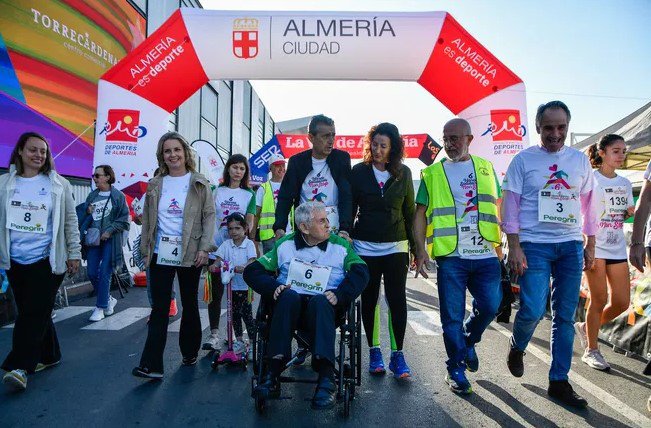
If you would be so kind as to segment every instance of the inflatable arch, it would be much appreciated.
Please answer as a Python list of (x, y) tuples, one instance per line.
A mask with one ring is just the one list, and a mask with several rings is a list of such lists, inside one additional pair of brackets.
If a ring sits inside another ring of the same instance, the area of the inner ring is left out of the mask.
[(399, 13), (373, 12), (280, 12), (216, 11), (182, 8), (173, 13), (166, 22), (133, 51), (100, 78), (99, 86), (94, 164), (108, 163), (114, 167), (118, 176), (118, 187), (123, 189), (146, 181), (156, 166), (155, 153), (158, 138), (166, 131), (169, 114), (210, 80), (290, 79), (410, 81), (417, 82), (455, 114), (470, 121), (475, 138), (470, 151), (493, 161), (498, 175), (503, 176), (512, 157), (528, 144), (525, 89), (522, 81), (445, 12)]

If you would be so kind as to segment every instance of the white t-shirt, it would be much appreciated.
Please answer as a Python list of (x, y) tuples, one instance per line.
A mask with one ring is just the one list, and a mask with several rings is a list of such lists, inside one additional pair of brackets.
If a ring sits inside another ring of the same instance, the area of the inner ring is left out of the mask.
[(184, 208), (190, 183), (191, 174), (187, 172), (184, 176), (174, 177), (167, 175), (163, 177), (163, 181), (160, 200), (159, 198), (157, 225), (157, 238), (154, 252), (158, 251), (160, 236), (182, 236)]
[[(237, 246), (232, 239), (228, 239), (222, 243), (216, 251), (215, 255), (223, 260), (228, 261), (233, 267), (238, 266), (246, 266), (248, 260), (257, 256), (253, 241), (245, 237), (241, 244)], [(241, 273), (236, 273), (233, 278), (232, 283), (232, 291), (244, 291), (248, 290), (248, 286), (245, 282)]]
[[(261, 209), (265, 193), (265, 188), (261, 185), (256, 192), (256, 206)], [(278, 195), (281, 186), (281, 182), (274, 182), (269, 180), (270, 185), (273, 192), (274, 203), (277, 203)], [(292, 226), (290, 221), (287, 221), (286, 233), (290, 233), (292, 230)]]
[(605, 177), (599, 171), (595, 171), (595, 177), (598, 183), (597, 192), (595, 196), (599, 198), (598, 215), (599, 220), (596, 241), (595, 257), (602, 259), (627, 259), (627, 254), (626, 241), (623, 230), (626, 209), (633, 204), (632, 186), (629, 180), (623, 177), (619, 176), (612, 178)]
[(216, 210), (216, 218), (215, 241), (217, 248), (224, 242), (229, 239), (227, 227), (225, 220), (227, 216), (233, 213), (238, 212), (245, 216), (247, 212), (251, 213), (250, 205), (254, 196), (253, 191), (240, 188), (233, 189), (225, 186), (218, 186), (213, 193)]
[[(47, 224), (45, 233), (39, 233), (10, 229), (10, 258), (21, 264), (31, 264), (49, 256), (52, 239), (52, 232), (53, 226), (51, 184), (50, 178), (42, 173), (30, 178), (16, 177), (16, 187), (10, 201), (20, 201), (21, 205), (25, 203), (30, 203), (36, 211), (44, 206), (47, 211)], [(16, 212), (24, 221), (26, 213), (21, 210)], [(33, 221), (37, 217), (30, 212), (30, 217)], [(11, 220), (11, 213), (7, 213), (7, 220)]]
[[(509, 166), (501, 188), (521, 195), (519, 219), (520, 225), (519, 238), (521, 242), (548, 243), (556, 243), (570, 241), (582, 241), (582, 219), (580, 213), (580, 196), (592, 191), (596, 186), (596, 181), (588, 157), (581, 152), (573, 148), (564, 146), (558, 152), (550, 153), (539, 145), (529, 147), (516, 155)], [(539, 194), (543, 191), (561, 191), (577, 199), (573, 201), (578, 207), (579, 212), (574, 216), (575, 220), (571, 223), (543, 222), (539, 221)]]
[(463, 259), (482, 259), (496, 256), (493, 244), (482, 237), (478, 230), (478, 209), (477, 184), (472, 159), (467, 161), (453, 162), (445, 161), (443, 165), (456, 207), (458, 244), (456, 250), (447, 257), (459, 257)]
[(309, 172), (302, 185), (300, 199), (302, 203), (308, 201), (318, 201), (323, 203), (327, 208), (328, 218), (330, 221), (331, 231), (336, 234), (339, 228), (338, 213), (338, 189), (325, 159), (319, 160), (312, 158), (312, 171)]
[[(353, 240), (353, 246), (356, 253), (361, 256), (382, 256), (397, 253), (407, 253), (409, 250), (408, 240), (392, 242), (376, 242), (357, 240)], [(372, 168), (373, 172), (381, 192), (383, 194), (384, 187), (390, 177), (390, 173), (388, 170), (382, 171), (378, 170), (374, 165)]]

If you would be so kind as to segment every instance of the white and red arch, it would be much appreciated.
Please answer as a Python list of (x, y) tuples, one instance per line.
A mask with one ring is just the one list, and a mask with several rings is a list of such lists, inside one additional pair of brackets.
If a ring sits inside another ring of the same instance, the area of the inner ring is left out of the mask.
[(512, 157), (528, 144), (525, 91), (522, 81), (445, 12), (399, 13), (377, 12), (281, 12), (213, 11), (198, 9), (180, 9), (138, 47), (105, 74), (100, 80), (94, 162), (112, 164), (119, 176), (118, 187), (125, 188), (147, 179), (155, 167), (155, 152), (157, 139), (166, 131), (169, 114), (210, 80), (285, 79), (417, 81), (455, 114), (470, 121), (475, 138), (470, 151), (493, 161), (498, 174), (503, 174)]

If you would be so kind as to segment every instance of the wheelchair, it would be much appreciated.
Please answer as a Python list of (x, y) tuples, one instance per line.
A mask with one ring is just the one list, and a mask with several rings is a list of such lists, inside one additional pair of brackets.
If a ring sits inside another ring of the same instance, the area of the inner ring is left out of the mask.
[[(355, 388), (361, 385), (361, 304), (359, 298), (348, 307), (336, 321), (336, 327), (340, 332), (338, 345), (339, 351), (335, 358), (335, 381), (337, 385), (337, 401), (343, 405), (343, 417), (349, 417), (351, 404), (355, 396)], [(269, 337), (271, 320), (273, 313), (272, 299), (262, 298), (259, 304), (256, 316), (257, 329), (253, 343), (253, 373), (251, 387), (252, 393), (258, 383), (262, 383), (268, 369), (267, 345)], [(285, 365), (285, 370), (293, 366), (298, 359), (306, 355), (298, 355), (302, 352), (311, 353), (309, 343), (295, 331), (292, 338), (299, 344), (299, 349)], [(302, 379), (291, 376), (282, 376), (278, 379), (282, 383), (317, 383), (317, 379)], [(267, 399), (255, 396), (255, 407), (258, 413), (263, 414), (267, 406)]]

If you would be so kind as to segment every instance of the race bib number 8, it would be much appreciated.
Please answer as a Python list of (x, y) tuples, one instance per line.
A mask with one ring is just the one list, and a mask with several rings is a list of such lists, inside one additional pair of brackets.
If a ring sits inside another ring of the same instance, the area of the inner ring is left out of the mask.
[(621, 215), (625, 213), (629, 205), (626, 187), (620, 186), (616, 186), (614, 187), (610, 187), (604, 188), (604, 198), (606, 214), (613, 215)]
[(161, 265), (176, 266), (180, 266), (182, 262), (182, 236), (168, 236), (162, 235), (159, 242), (157, 264)]
[(6, 227), (9, 229), (22, 232), (45, 234), (47, 230), (48, 210), (47, 205), (41, 202), (32, 202), (28, 201), (10, 200), (10, 208), (7, 217)]
[(580, 202), (578, 193), (566, 190), (543, 189), (539, 191), (538, 208), (538, 221), (545, 222), (575, 225), (579, 223), (580, 209)]
[(290, 262), (287, 280), (287, 283), (300, 294), (320, 294), (325, 293), (331, 271), (331, 267), (312, 264), (295, 258)]

